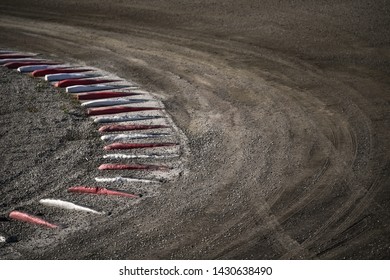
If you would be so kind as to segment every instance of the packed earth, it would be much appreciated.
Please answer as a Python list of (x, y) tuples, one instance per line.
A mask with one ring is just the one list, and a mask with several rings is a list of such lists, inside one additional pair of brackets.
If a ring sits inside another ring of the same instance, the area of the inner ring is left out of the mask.
[[(269, 0), (213, 1), (152, 0), (148, 1), (56, 0), (1, 0), (0, 8), (0, 259), (390, 259), (390, 249), (390, 4), (385, 1), (273, 1)], [(26, 54), (46, 71), (61, 65), (66, 69), (80, 69), (63, 80), (54, 74), (37, 76), (17, 70), (35, 63), (20, 65), (3, 59), (12, 54)]]

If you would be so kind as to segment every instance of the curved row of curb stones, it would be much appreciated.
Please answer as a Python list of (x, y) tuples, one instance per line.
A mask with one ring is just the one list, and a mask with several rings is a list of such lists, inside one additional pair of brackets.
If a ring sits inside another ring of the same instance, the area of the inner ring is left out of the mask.
[[(133, 183), (148, 184), (160, 184), (167, 180), (172, 180), (182, 172), (183, 163), (180, 159), (183, 152), (183, 136), (164, 109), (164, 105), (147, 91), (141, 90), (134, 83), (127, 81), (95, 68), (75, 66), (41, 58), (38, 54), (4, 50), (0, 50), (0, 65), (34, 77), (44, 79), (52, 85), (58, 88), (63, 88), (81, 103), (81, 107), (86, 108), (86, 114), (96, 123), (100, 125), (99, 131), (102, 135), (101, 140), (105, 143), (104, 150), (108, 152), (102, 158), (108, 161), (120, 161), (120, 163), (104, 163), (97, 168), (106, 174), (112, 172), (115, 176), (101, 176), (95, 178), (95, 185), (91, 186), (75, 186), (68, 188), (68, 192), (76, 193), (127, 197), (131, 199), (140, 199), (140, 195), (120, 191), (110, 188), (94, 186), (97, 184), (113, 184), (113, 185)], [(48, 207), (55, 207), (75, 211), (83, 211), (95, 214), (106, 214), (90, 208), (58, 199), (41, 199), (39, 203)], [(49, 222), (38, 217), (19, 211), (11, 211), (7, 217), (12, 220), (17, 220), (49, 228), (59, 228), (57, 224)], [(126, 163), (130, 161), (136, 161), (142, 159), (150, 159), (158, 164), (152, 164)], [(143, 173), (143, 177), (133, 177), (126, 174), (133, 171)], [(0, 236), (0, 242), (13, 242), (13, 238)], [(171, 166), (163, 165), (159, 162), (169, 159)], [(116, 175), (121, 171), (123, 175)], [(176, 161), (174, 165), (172, 160)]]

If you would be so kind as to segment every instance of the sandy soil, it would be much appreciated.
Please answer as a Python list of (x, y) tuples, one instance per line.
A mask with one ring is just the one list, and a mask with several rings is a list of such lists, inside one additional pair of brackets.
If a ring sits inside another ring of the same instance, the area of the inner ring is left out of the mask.
[(143, 190), (147, 195), (139, 201), (97, 199), (92, 202), (96, 208), (111, 209), (111, 215), (96, 217), (84, 214), (70, 215), (63, 211), (40, 208), (33, 201), (48, 195), (68, 195), (63, 191), (68, 185), (93, 178), (101, 145), (96, 139), (95, 130), (72, 101), (38, 81), (1, 69), (1, 189), (0, 212), (3, 217), (12, 209), (27, 209), (67, 224), (64, 230), (51, 231), (11, 222), (4, 218), (0, 224), (0, 234), (14, 237), (17, 242), (0, 245), (0, 258), (47, 259), (390, 259), (390, 185), (389, 80), (390, 5), (384, 1), (276, 1), (177, 1), (173, 0), (153, 1), (63, 1), (53, 0), (39, 1), (3, 0), (0, 4), (0, 47), (39, 52), (46, 56), (94, 66), (137, 82), (164, 100), (168, 112), (187, 137), (189, 150), (187, 171), (178, 179), (158, 187)]

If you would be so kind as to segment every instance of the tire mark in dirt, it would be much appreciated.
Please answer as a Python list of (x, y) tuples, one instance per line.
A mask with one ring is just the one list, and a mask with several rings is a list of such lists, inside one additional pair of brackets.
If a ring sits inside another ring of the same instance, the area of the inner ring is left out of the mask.
[[(343, 237), (343, 232), (345, 233), (347, 229), (357, 225), (356, 221), (370, 205), (376, 195), (382, 188), (378, 185), (383, 185), (383, 182), (379, 183), (378, 176), (374, 177), (374, 180), (368, 188), (356, 183), (356, 179), (347, 173), (344, 176), (348, 177), (346, 184), (354, 187), (351, 194), (341, 207), (335, 211), (331, 217), (322, 224), (310, 238), (303, 242), (302, 245), (309, 249), (312, 253), (311, 257), (320, 257), (328, 251), (346, 242), (359, 235), (364, 229), (358, 229), (358, 232), (349, 237)], [(364, 115), (357, 111), (359, 117), (354, 119), (351, 124), (354, 129), (347, 129), (345, 135), (349, 136), (347, 140), (341, 142), (346, 142), (351, 151), (348, 158), (349, 166), (346, 167), (345, 171), (350, 172), (357, 164), (357, 162), (363, 160), (359, 157), (372, 154), (373, 144), (371, 138), (372, 135), (369, 123)], [(359, 131), (361, 136), (368, 136), (369, 144), (365, 141), (360, 144), (357, 139), (355, 129)], [(285, 258), (294, 258), (294, 252), (290, 252), (283, 257)], [(356, 122), (359, 127), (355, 126)], [(323, 254), (321, 250), (325, 251)]]

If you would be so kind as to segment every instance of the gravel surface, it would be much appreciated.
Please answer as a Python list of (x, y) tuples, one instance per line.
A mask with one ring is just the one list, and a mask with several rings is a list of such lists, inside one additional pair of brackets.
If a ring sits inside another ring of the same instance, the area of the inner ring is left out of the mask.
[[(136, 82), (163, 101), (168, 113), (180, 130), (185, 167), (177, 178), (157, 186), (129, 185), (130, 191), (144, 193), (144, 198), (137, 200), (94, 198), (68, 195), (63, 189), (73, 184), (80, 184), (96, 175), (102, 144), (97, 138), (96, 127), (68, 97), (37, 80), (1, 68), (1, 162), (6, 163), (1, 166), (0, 235), (13, 238), (0, 244), (0, 258), (39, 259), (371, 259), (388, 259), (390, 255), (390, 184), (389, 81), (390, 5), (384, 1), (182, 1), (167, 0), (157, 1), (48, 1), (3, 0), (0, 4), (0, 47), (41, 53), (45, 57), (96, 67)], [(34, 202), (48, 195), (71, 199), (80, 204), (110, 213), (99, 216), (43, 208)], [(64, 224), (62, 229), (52, 231), (7, 220), (6, 215), (12, 209), (25, 210)]]

